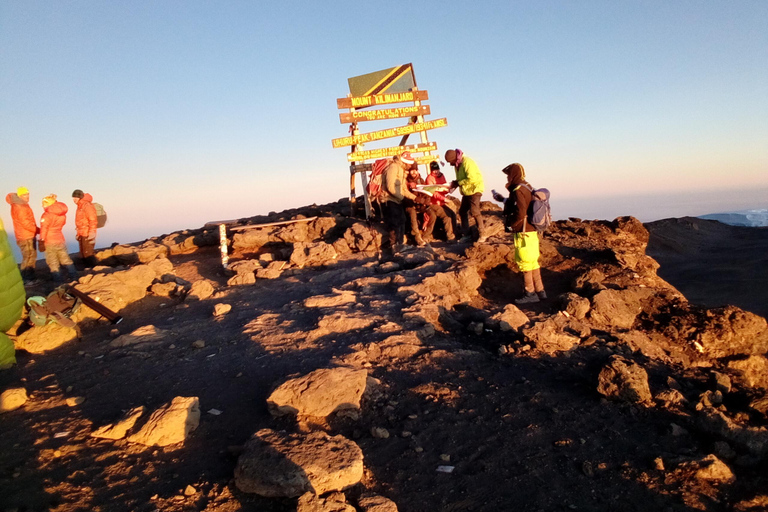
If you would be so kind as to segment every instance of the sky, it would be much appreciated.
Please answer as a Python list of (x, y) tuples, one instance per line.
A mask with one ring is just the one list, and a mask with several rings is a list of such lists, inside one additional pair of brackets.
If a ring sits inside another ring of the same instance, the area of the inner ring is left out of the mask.
[[(412, 62), (418, 87), (429, 91), (430, 119), (447, 118), (449, 126), (428, 132), (440, 152), (458, 147), (475, 160), (483, 171), (487, 201), (492, 189), (504, 190), (503, 167), (515, 161), (524, 164), (530, 183), (550, 190), (554, 218), (606, 218), (632, 214), (642, 220), (768, 207), (768, 4), (765, 0), (482, 1), (356, 2), (162, 1), (70, 1), (0, 0), (0, 191), (4, 196), (23, 184), (31, 190), (31, 205), (39, 219), (42, 197), (55, 192), (72, 210), (64, 234), (74, 243), (72, 189), (81, 188), (106, 207), (110, 221), (99, 233), (97, 246), (134, 241), (215, 221), (247, 217), (306, 205), (332, 202), (349, 195), (348, 149), (334, 149), (330, 140), (348, 135), (348, 126), (340, 123), (335, 99), (348, 95), (348, 78)], [(406, 124), (402, 120), (359, 123), (362, 133)], [(6, 204), (0, 215), (10, 233), (10, 211)]]

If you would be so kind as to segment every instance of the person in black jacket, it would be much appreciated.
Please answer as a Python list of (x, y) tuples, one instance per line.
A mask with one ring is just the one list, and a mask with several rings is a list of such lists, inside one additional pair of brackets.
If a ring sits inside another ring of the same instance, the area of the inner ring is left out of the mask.
[(507, 231), (514, 233), (515, 260), (524, 277), (524, 296), (514, 301), (518, 304), (534, 303), (547, 298), (541, 277), (539, 258), (539, 240), (538, 233), (534, 227), (528, 223), (528, 219), (532, 188), (525, 179), (525, 172), (523, 166), (518, 163), (513, 163), (501, 170), (507, 175), (507, 182), (506, 187), (510, 194), (509, 199), (494, 191), (493, 195), (494, 199), (504, 203), (505, 227)]

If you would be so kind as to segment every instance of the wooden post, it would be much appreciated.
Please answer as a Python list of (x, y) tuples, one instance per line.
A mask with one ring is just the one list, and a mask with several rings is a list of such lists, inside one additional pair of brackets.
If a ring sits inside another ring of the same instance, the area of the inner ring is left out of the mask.
[(228, 269), (228, 259), (229, 261), (228, 252), (226, 230), (226, 225), (222, 223), (223, 224), (219, 224), (220, 249), (222, 265), (224, 269)]

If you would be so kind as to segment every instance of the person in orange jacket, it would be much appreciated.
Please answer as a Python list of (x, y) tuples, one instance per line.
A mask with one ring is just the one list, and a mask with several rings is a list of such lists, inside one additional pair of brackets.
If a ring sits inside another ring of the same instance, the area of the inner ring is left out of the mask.
[(55, 282), (64, 282), (60, 266), (64, 265), (71, 279), (76, 276), (76, 269), (66, 249), (66, 243), (62, 229), (66, 222), (67, 206), (63, 203), (58, 201), (55, 193), (44, 198), (42, 204), (45, 211), (41, 217), (40, 234), (41, 250), (44, 250), (46, 261)]
[(72, 194), (73, 201), (77, 206), (75, 218), (76, 234), (76, 238), (79, 244), (80, 254), (86, 267), (91, 267), (95, 265), (96, 261), (94, 254), (95, 243), (98, 223), (96, 210), (92, 202), (93, 200), (91, 194), (85, 193), (79, 189), (75, 189)]
[(29, 204), (30, 195), (28, 189), (22, 186), (17, 189), (16, 193), (9, 193), (6, 197), (6, 202), (11, 205), (11, 214), (16, 242), (20, 250), (22, 258), (20, 267), (22, 278), (25, 283), (29, 283), (35, 279), (35, 267), (37, 258), (36, 237), (39, 232), (39, 229), (36, 223), (34, 214)]

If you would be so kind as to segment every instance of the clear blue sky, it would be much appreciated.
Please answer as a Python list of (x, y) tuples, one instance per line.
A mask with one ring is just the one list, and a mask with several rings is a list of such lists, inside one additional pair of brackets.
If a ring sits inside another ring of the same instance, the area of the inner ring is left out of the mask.
[[(54, 191), (71, 206), (71, 190), (81, 188), (107, 207), (111, 222), (99, 235), (99, 245), (132, 241), (175, 230), (200, 227), (206, 221), (244, 217), (348, 196), (347, 150), (332, 148), (330, 140), (347, 134), (347, 126), (340, 124), (335, 100), (348, 94), (347, 78), (412, 61), (419, 87), (429, 90), (432, 118), (447, 117), (449, 126), (429, 133), (440, 149), (461, 148), (478, 162), (485, 175), (487, 199), (491, 188), (503, 189), (502, 167), (514, 161), (524, 163), (531, 183), (551, 189), (555, 217), (611, 218), (629, 213), (645, 220), (734, 209), (768, 207), (768, 1), (591, 1), (483, 2), (445, 1), (369, 3), (363, 2), (56, 1), (0, 0), (0, 181), (3, 196), (22, 184), (30, 188), (37, 217), (42, 196)], [(364, 132), (401, 124), (361, 123)], [(72, 218), (64, 233), (75, 240)], [(10, 228), (7, 204), (0, 215)]]

